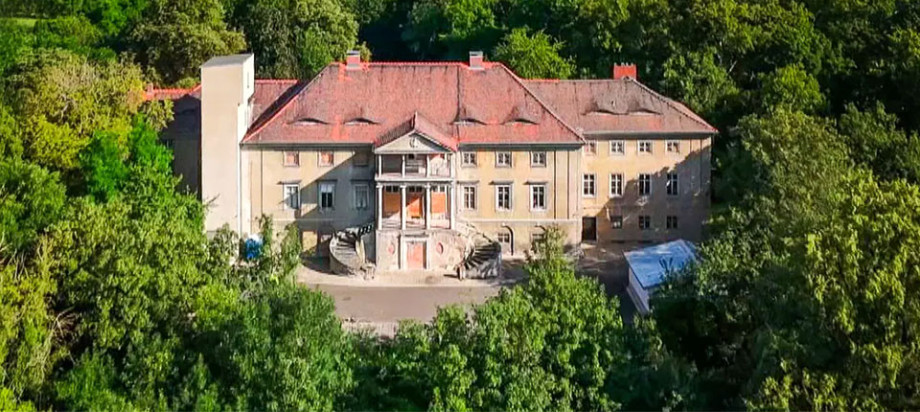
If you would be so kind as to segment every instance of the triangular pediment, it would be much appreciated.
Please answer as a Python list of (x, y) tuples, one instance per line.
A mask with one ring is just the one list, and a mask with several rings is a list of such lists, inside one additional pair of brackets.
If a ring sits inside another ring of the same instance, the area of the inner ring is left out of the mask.
[(375, 153), (445, 153), (450, 152), (450, 150), (431, 138), (415, 130), (398, 137), (376, 148)]

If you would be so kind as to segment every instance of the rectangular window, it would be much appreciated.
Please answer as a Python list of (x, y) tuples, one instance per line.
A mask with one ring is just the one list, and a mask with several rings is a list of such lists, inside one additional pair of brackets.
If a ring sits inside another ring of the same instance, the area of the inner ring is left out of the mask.
[(667, 216), (666, 219), (666, 225), (667, 229), (678, 229), (678, 217), (676, 216)]
[(596, 178), (594, 174), (583, 174), (583, 197), (594, 197), (596, 194)]
[(670, 140), (666, 142), (666, 152), (668, 153), (675, 154), (679, 154), (680, 152), (680, 141)]
[(497, 185), (496, 188), (496, 206), (497, 210), (507, 211), (511, 209), (511, 185)]
[(322, 167), (328, 167), (333, 165), (334, 161), (334, 152), (330, 151), (321, 151), (319, 154), (318, 165)]
[(300, 208), (300, 193), (299, 184), (283, 184), (283, 200), (286, 207), (290, 209), (297, 210)]
[(319, 183), (319, 205), (321, 211), (330, 210), (334, 209), (334, 201), (335, 183), (328, 182), (326, 183)]
[(496, 152), (496, 167), (512, 167), (512, 156), (511, 152)]
[(651, 174), (639, 174), (638, 184), (639, 196), (646, 196), (651, 194), (652, 187), (651, 184)]
[(462, 166), (477, 166), (477, 156), (476, 152), (462, 152), (461, 157), (462, 163), (461, 161)]
[(531, 167), (546, 167), (547, 163), (547, 153), (542, 151), (538, 152), (531, 152)]
[(623, 225), (623, 216), (621, 215), (610, 215), (609, 218), (611, 225), (612, 229), (622, 229)]
[(589, 141), (583, 146), (584, 154), (587, 155), (591, 156), (596, 155), (597, 151), (597, 142), (595, 141)]
[(546, 185), (530, 185), (531, 199), (531, 210), (546, 210)]
[(508, 231), (505, 231), (497, 233), (496, 237), (499, 243), (503, 245), (510, 245), (511, 243), (511, 235)]
[(353, 156), (353, 162), (354, 166), (359, 167), (365, 167), (369, 165), (370, 154), (365, 151), (356, 151)]
[(639, 153), (650, 154), (652, 153), (652, 141), (647, 140), (643, 140), (638, 142), (638, 151)]
[(679, 188), (678, 175), (675, 171), (671, 173), (667, 173), (667, 181), (666, 188), (667, 194), (671, 196), (675, 196), (679, 195)]
[(384, 186), (384, 192), (389, 193), (400, 193), (400, 188), (399, 186), (389, 185), (388, 186)]
[(462, 186), (463, 200), (462, 207), (466, 210), (475, 210), (477, 205), (476, 198), (476, 186)]
[(625, 141), (619, 140), (611, 140), (610, 143), (610, 154), (615, 155), (625, 155)]
[(610, 175), (610, 197), (621, 197), (623, 194), (623, 174), (615, 173)]
[(354, 205), (355, 209), (360, 210), (365, 210), (368, 208), (369, 198), (369, 186), (366, 184), (356, 184), (354, 187)]
[(284, 158), (283, 165), (287, 167), (292, 167), (299, 166), (300, 162), (299, 161), (299, 152), (293, 151), (286, 151), (282, 153)]
[(640, 215), (638, 218), (638, 225), (640, 230), (649, 230), (651, 226), (651, 220), (650, 216), (646, 215)]

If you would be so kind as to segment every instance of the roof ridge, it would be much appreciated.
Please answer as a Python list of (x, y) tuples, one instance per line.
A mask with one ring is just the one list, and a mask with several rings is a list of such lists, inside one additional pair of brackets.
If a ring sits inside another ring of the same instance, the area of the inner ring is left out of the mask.
[(639, 86), (639, 87), (665, 103), (670, 107), (681, 114), (683, 116), (709, 129), (714, 133), (718, 133), (718, 129), (717, 129), (700, 118), (688, 115), (683, 109), (675, 105), (676, 102), (664, 96), (640, 82), (630, 77), (625, 77), (628, 81)]
[(497, 63), (493, 63), (504, 69), (516, 82), (548, 112), (562, 124), (566, 128), (573, 132), (582, 142), (586, 142), (586, 139), (574, 128), (553, 110), (550, 105), (546, 104), (539, 96), (527, 87), (526, 83), (504, 64), (499, 62)]

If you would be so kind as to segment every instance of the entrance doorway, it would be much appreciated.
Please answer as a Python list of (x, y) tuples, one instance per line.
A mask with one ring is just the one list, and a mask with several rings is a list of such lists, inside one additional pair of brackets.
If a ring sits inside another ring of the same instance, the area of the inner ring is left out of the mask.
[(583, 217), (582, 222), (582, 241), (596, 241), (597, 237), (597, 217)]
[(406, 243), (407, 247), (407, 257), (406, 255), (408, 269), (425, 269), (425, 242), (421, 241), (411, 241)]

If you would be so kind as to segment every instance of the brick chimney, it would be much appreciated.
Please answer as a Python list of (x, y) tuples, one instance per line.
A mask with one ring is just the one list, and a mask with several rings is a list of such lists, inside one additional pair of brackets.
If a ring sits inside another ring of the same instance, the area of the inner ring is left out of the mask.
[(356, 50), (348, 50), (346, 57), (346, 69), (351, 70), (361, 69), (361, 59), (360, 52)]
[(615, 64), (612, 71), (613, 79), (621, 79), (627, 77), (637, 80), (638, 79), (637, 70), (637, 66), (634, 64)]
[(475, 70), (480, 70), (484, 69), (483, 62), (484, 58), (483, 57), (483, 51), (469, 51), (469, 68)]

